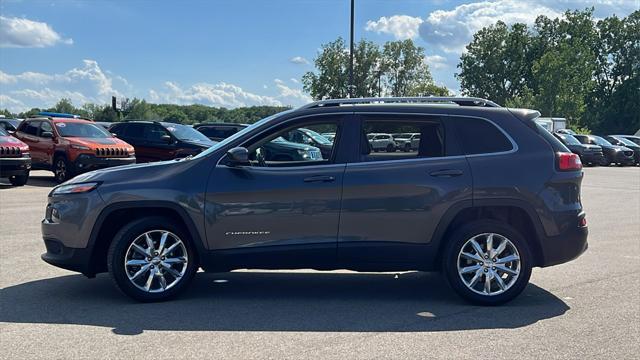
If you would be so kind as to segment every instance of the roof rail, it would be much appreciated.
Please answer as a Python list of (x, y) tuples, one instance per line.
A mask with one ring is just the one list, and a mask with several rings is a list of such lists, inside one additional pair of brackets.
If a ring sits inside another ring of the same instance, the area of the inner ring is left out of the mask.
[(380, 97), (335, 99), (322, 100), (314, 102), (302, 106), (298, 109), (308, 109), (320, 107), (331, 106), (366, 104), (402, 103), (445, 103), (456, 104), (460, 106), (498, 107), (500, 106), (492, 101), (480, 98), (470, 97), (440, 97), (430, 96), (428, 97)]

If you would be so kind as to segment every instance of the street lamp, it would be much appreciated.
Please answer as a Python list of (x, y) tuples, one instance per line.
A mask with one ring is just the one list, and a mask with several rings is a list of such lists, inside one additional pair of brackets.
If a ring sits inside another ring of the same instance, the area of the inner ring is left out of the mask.
[(350, 57), (349, 80), (349, 84), (348, 89), (349, 97), (351, 98), (353, 97), (354, 79), (353, 75), (354, 61), (354, 0), (351, 0), (351, 4), (350, 27)]

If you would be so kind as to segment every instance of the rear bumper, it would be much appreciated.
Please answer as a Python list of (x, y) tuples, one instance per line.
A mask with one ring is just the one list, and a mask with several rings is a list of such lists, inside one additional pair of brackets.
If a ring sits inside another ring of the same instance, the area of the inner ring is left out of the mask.
[(136, 161), (135, 157), (118, 158), (96, 157), (97, 156), (83, 154), (83, 155), (78, 156), (74, 163), (76, 172), (80, 173), (81, 172), (90, 171), (105, 168), (124, 165), (134, 164)]
[(541, 243), (542, 259), (541, 267), (545, 267), (568, 262), (575, 259), (584, 253), (588, 247), (587, 237), (588, 237), (588, 226), (576, 226), (557, 236), (549, 237), (545, 238)]
[(31, 157), (21, 157), (19, 158), (0, 158), (0, 177), (7, 177), (17, 175), (24, 175), (30, 171), (31, 167)]

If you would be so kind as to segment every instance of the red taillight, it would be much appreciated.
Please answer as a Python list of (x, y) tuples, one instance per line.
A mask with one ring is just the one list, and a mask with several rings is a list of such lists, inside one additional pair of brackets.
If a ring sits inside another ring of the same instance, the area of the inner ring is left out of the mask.
[(582, 164), (580, 158), (577, 154), (562, 152), (557, 153), (558, 165), (558, 170), (563, 171), (582, 170)]
[(587, 226), (587, 222), (586, 217), (582, 217), (579, 222), (579, 226), (582, 227), (583, 227)]

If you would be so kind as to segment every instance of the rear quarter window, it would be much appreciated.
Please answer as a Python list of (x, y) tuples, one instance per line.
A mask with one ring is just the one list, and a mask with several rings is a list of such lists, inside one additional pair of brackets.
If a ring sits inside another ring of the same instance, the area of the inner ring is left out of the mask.
[(486, 120), (475, 118), (457, 117), (453, 117), (451, 122), (453, 123), (460, 144), (467, 155), (478, 154), (496, 153), (509, 151), (513, 149), (513, 145), (500, 129), (490, 122)]

